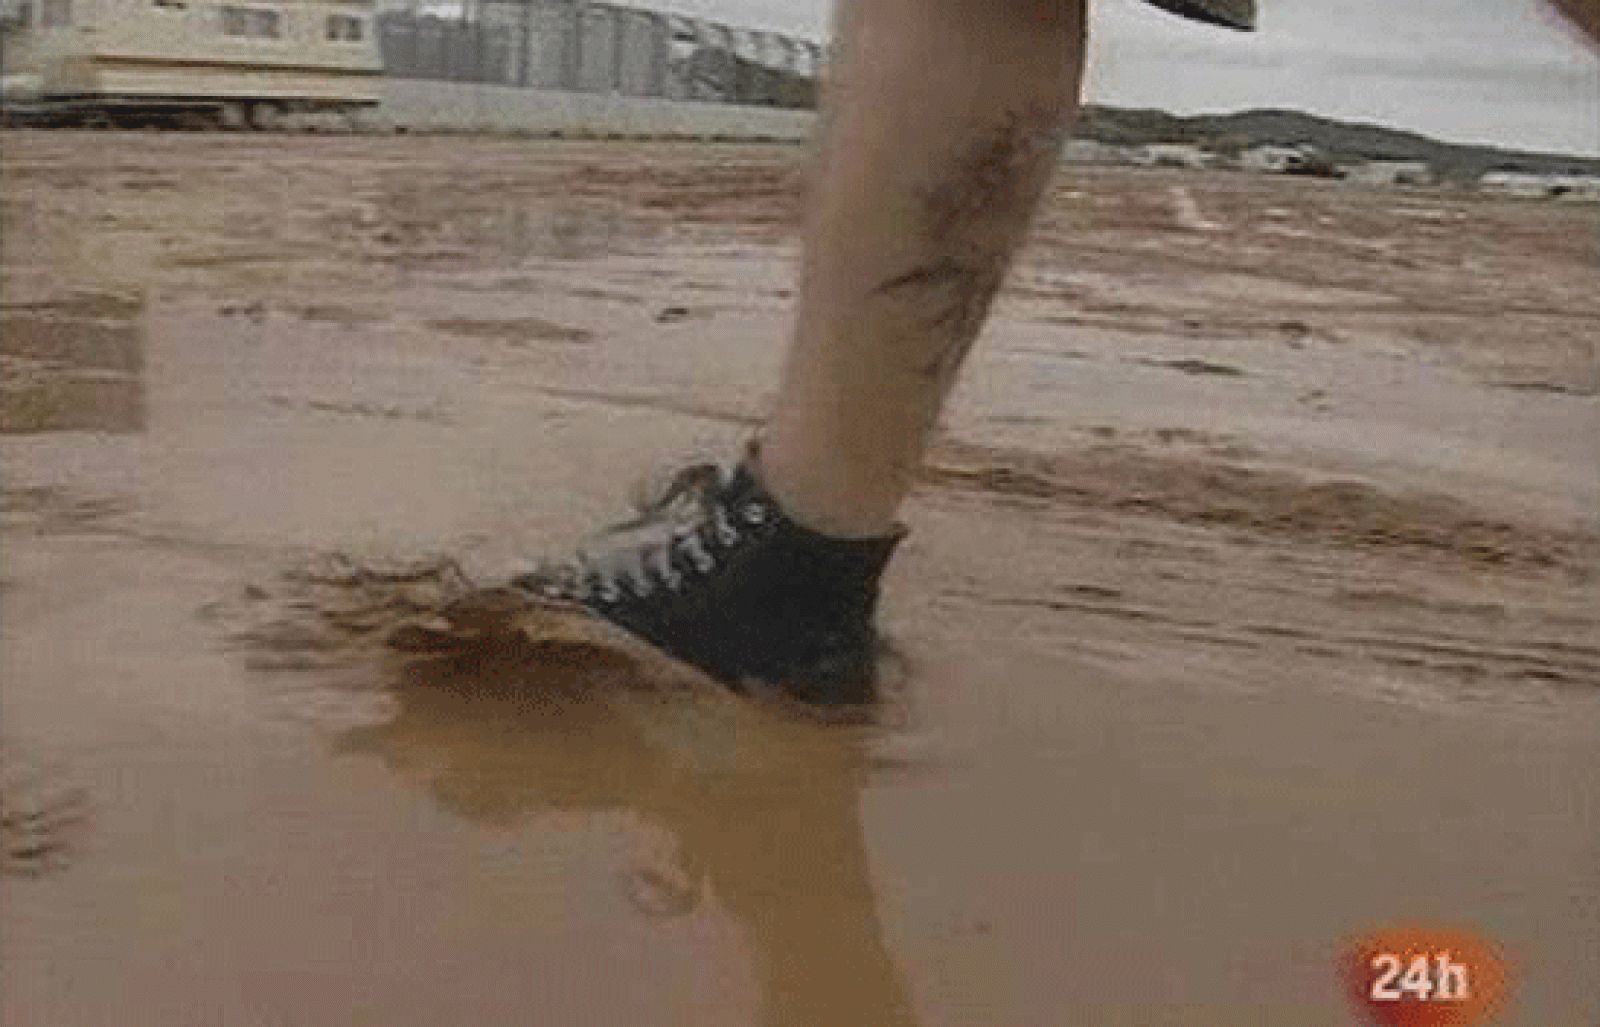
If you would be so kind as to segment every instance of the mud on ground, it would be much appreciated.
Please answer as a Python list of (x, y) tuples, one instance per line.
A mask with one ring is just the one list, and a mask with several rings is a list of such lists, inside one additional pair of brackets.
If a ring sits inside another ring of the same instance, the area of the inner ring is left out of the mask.
[[(1363, 919), (1460, 914), (1541, 962), (1516, 1023), (1577, 1023), (1596, 1003), (1581, 914), (1594, 900), (1592, 731), (1600, 721), (1600, 604), (1596, 604), (1600, 414), (1600, 207), (1226, 173), (1063, 169), (938, 436), (906, 517), (915, 530), (889, 580), (884, 619), (923, 674), (916, 738), (940, 738), (936, 794), (865, 785), (882, 828), (838, 859), (874, 859), (886, 942), (856, 955), (882, 977), (846, 1016), (879, 1002), (923, 1021), (1018, 1022), (1116, 1022), (1118, 967), (1130, 959), (1167, 959), (1142, 1022), (1233, 1022), (1258, 999), (1310, 1023), (1343, 1022), (1318, 949)], [(72, 932), (105, 903), (134, 902), (115, 872), (160, 861), (163, 841), (133, 826), (160, 803), (125, 776), (139, 765), (170, 794), (244, 814), (278, 784), (347, 827), (350, 859), (383, 850), (419, 782), (443, 811), (473, 824), (542, 823), (513, 768), (607, 761), (612, 728), (589, 723), (597, 749), (519, 749), (501, 722), (349, 671), (376, 626), (428, 605), (381, 575), (364, 578), (361, 609), (329, 602), (293, 572), (342, 552), (347, 567), (445, 566), (488, 580), (616, 515), (630, 483), (687, 455), (731, 453), (765, 412), (790, 316), (805, 155), (800, 149), (511, 141), (11, 132), (0, 167), (0, 386), (8, 766), (6, 790), (6, 852), (78, 893), (29, 891), (14, 923), (61, 939), (7, 942), (32, 996), (6, 1023), (41, 1023), (116, 990), (80, 972), (101, 950)], [(1010, 811), (1052, 808), (1058, 762), (1119, 804), (1079, 796), (1085, 828), (1142, 869), (1113, 868), (1068, 829), (990, 825), (1021, 857), (934, 855), (940, 825)], [(758, 892), (744, 838), (656, 795), (645, 807), (708, 846), (727, 914), (748, 927)], [(1489, 819), (1460, 818), (1423, 839), (1367, 799), (1403, 787), (1433, 810), (1471, 794)], [(393, 776), (319, 769), (330, 756), (295, 733), (308, 724), (382, 760)], [(466, 859), (428, 825), (398, 834), (409, 896), (429, 858)], [(301, 1002), (263, 980), (249, 999), (215, 994), (220, 1009), (339, 1009), (338, 987)], [(395, 968), (429, 946), (414, 939), (389, 954), (390, 1023), (430, 1008)], [(1078, 927), (1059, 938), (1031, 919), (1038, 894), (1073, 890)], [(1187, 879), (1208, 865), (1179, 928), (1143, 886)], [(653, 869), (658, 906), (698, 909), (690, 871)], [(775, 995), (765, 955), (702, 924), (704, 952), (756, 952), (752, 994)], [(478, 977), (484, 1016), (511, 999), (554, 1010), (488, 970)], [(1399, 850), (1455, 868), (1364, 885)], [(1305, 883), (1274, 875), (1298, 863), (1339, 884), (1282, 916)], [(636, 987), (730, 987), (664, 962)], [(153, 957), (127, 973), (151, 994), (189, 978)], [(308, 889), (323, 877), (292, 844), (260, 839)], [(601, 979), (603, 961), (539, 942), (537, 957)], [(577, 921), (632, 939), (623, 916), (595, 899)], [(249, 951), (278, 958), (299, 924), (287, 914)], [(1248, 856), (1192, 818), (1207, 809), (1239, 827)], [(258, 620), (249, 654), (221, 645), (245, 608)], [(453, 942), (482, 953), (530, 926), (503, 926)], [(235, 928), (183, 919), (172, 946)], [(604, 803), (655, 779), (631, 761)], [(680, 1022), (650, 1005), (614, 1013), (617, 1023)], [(201, 876), (243, 855), (225, 847), (185, 864)], [(354, 773), (382, 814), (328, 785)], [(235, 767), (236, 786), (184, 777), (196, 767)], [(1327, 853), (1354, 833), (1372, 843), (1369, 857)], [(52, 989), (67, 966), (89, 997)], [(1155, 818), (1177, 833), (1160, 842), (1139, 833)], [(1086, 953), (1121, 918), (1121, 942)], [(1278, 815), (1301, 825), (1292, 838), (1267, 829)], [(373, 931), (395, 922), (356, 902)], [(768, 1007), (752, 997), (726, 1023)]]

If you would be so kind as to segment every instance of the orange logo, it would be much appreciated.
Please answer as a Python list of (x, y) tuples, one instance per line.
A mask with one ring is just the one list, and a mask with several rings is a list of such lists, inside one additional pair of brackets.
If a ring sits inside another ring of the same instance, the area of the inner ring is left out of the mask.
[(1503, 1009), (1510, 993), (1509, 969), (1495, 946), (1464, 931), (1408, 927), (1380, 932), (1353, 943), (1342, 968), (1346, 987), (1354, 1002), (1376, 1027), (1478, 1027)]

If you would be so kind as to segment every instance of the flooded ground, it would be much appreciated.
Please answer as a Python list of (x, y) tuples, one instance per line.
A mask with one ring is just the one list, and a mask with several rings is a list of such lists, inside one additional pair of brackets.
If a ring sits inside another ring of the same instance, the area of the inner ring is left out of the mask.
[(903, 718), (888, 728), (816, 728), (728, 696), (648, 694), (594, 653), (404, 665), (370, 640), (468, 578), (489, 581), (615, 517), (634, 483), (687, 457), (731, 454), (765, 410), (790, 315), (800, 150), (425, 139), (62, 133), (5, 135), (0, 406), (4, 1021), (7, 1025), (134, 1024), (1350, 1024), (1335, 966), (1352, 934), (1412, 921), (1469, 928), (1501, 945), (1518, 975), (1510, 1024), (1587, 1026), (1600, 1019), (1600, 717), (1597, 208), (1237, 175), (1097, 170), (1063, 172), (954, 404), (906, 517), (914, 530), (888, 580), (884, 619), (912, 664)]

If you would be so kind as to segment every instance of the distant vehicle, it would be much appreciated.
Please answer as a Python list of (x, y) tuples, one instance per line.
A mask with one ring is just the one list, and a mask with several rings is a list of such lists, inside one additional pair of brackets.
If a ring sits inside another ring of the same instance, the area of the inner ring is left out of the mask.
[(317, 112), (351, 113), (378, 105), (383, 64), (374, 29), (372, 0), (8, 0), (0, 40), (0, 83), (8, 113), (27, 111), (50, 117), (89, 120), (180, 120), (198, 124), (267, 129), (281, 124), (286, 115)]

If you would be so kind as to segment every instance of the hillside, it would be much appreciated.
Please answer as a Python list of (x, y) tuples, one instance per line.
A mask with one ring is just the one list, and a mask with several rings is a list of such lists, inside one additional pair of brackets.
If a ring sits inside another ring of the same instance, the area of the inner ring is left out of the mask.
[(1495, 147), (1449, 144), (1416, 133), (1374, 125), (1343, 122), (1290, 110), (1257, 110), (1219, 115), (1178, 116), (1161, 111), (1091, 106), (1084, 108), (1074, 135), (1110, 145), (1134, 146), (1152, 143), (1190, 143), (1214, 152), (1231, 155), (1259, 145), (1312, 145), (1337, 163), (1371, 160), (1426, 161), (1441, 179), (1459, 181), (1474, 180), (1486, 171), (1499, 170), (1546, 174), (1600, 175), (1600, 159), (1509, 150)]

